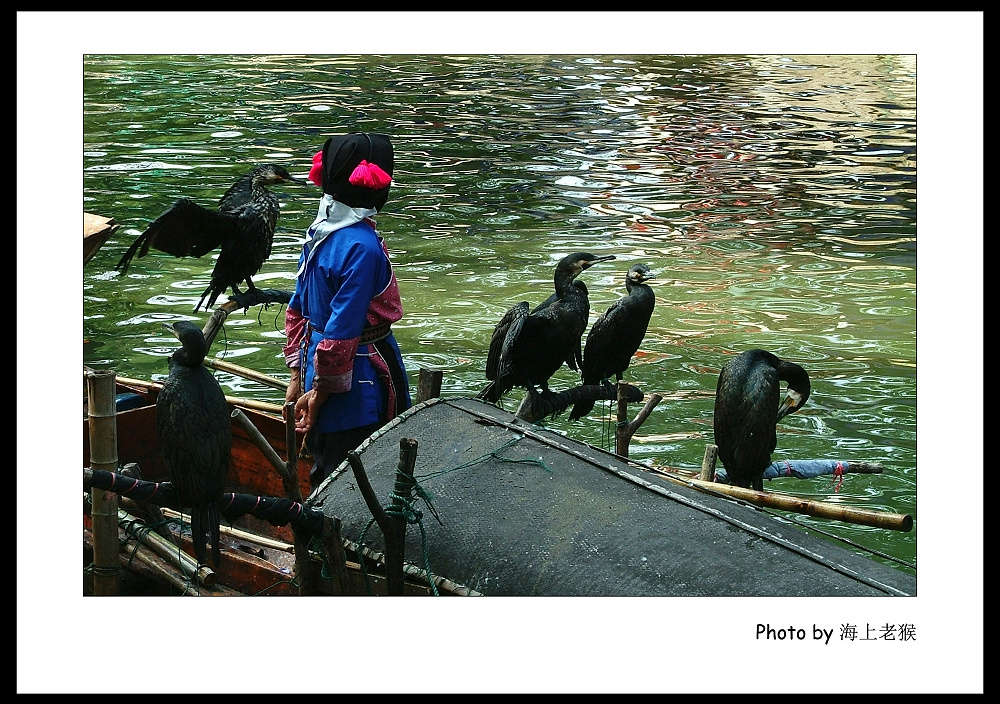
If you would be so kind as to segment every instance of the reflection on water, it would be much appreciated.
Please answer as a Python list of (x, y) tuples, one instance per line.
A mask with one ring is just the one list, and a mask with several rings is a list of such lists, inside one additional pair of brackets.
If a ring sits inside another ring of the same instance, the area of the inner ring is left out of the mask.
[[(617, 262), (585, 272), (594, 318), (623, 293), (623, 274), (632, 262), (643, 261), (656, 271), (657, 305), (643, 346), (625, 377), (664, 398), (631, 445), (636, 459), (695, 469), (712, 434), (712, 409), (717, 372), (730, 355), (758, 346), (806, 366), (814, 387), (806, 408), (782, 422), (775, 458), (830, 458), (884, 463), (884, 475), (848, 475), (839, 494), (831, 481), (775, 480), (770, 486), (875, 508), (915, 513), (916, 371), (915, 59), (909, 56), (214, 56), (87, 56), (84, 63), (84, 207), (124, 225), (85, 269), (85, 362), (126, 376), (160, 378), (173, 345), (161, 335), (162, 322), (204, 318), (191, 312), (210, 276), (213, 259), (178, 259), (155, 251), (118, 277), (112, 266), (143, 228), (180, 196), (211, 206), (252, 162), (278, 162), (303, 179), (327, 134), (356, 130), (388, 132), (397, 150), (391, 198), (378, 223), (390, 246), (407, 314), (395, 328), (412, 380), (420, 366), (444, 369), (443, 395), (475, 395), (485, 383), (483, 368), (492, 326), (520, 299), (537, 303), (550, 294), (553, 264), (571, 250), (616, 254)], [(287, 379), (281, 352), (283, 312), (274, 306), (231, 317), (217, 350), (261, 371)], [(254, 281), (271, 288), (291, 288), (304, 231), (313, 218), (319, 191), (289, 184), (277, 190), (282, 209), (271, 257)], [(916, 536), (796, 518), (912, 562)], [(598, 405), (592, 416), (572, 424), (563, 416), (549, 426), (597, 445), (605, 434)], [(227, 393), (280, 402), (281, 393), (220, 372), (215, 374)], [(557, 389), (577, 382), (565, 366), (552, 380)], [(513, 410), (520, 393), (512, 393), (505, 405)]]

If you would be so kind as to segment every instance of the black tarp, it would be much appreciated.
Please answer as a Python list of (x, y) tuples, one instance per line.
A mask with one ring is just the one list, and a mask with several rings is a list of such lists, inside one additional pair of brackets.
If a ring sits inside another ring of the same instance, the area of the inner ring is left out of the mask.
[[(359, 452), (374, 490), (386, 505), (395, 479), (400, 438), (415, 438), (419, 444), (414, 475), (429, 494), (442, 526), (419, 500), (431, 571), (487, 595), (634, 596), (853, 596), (916, 595), (915, 577), (852, 552), (757, 509), (676, 484), (651, 471), (596, 448), (516, 419), (512, 414), (473, 399), (439, 399), (412, 409), (364, 443)], [(356, 541), (372, 519), (346, 463), (315, 491), (307, 503), (343, 520), (344, 536)], [(406, 543), (406, 561), (423, 567), (424, 555), (419, 527), (409, 526)], [(365, 544), (379, 552), (385, 547), (376, 525), (365, 534)]]

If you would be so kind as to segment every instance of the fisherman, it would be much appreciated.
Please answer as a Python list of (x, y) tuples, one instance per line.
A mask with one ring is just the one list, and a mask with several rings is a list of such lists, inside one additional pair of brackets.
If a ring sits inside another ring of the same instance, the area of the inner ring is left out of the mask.
[(314, 158), (309, 178), (324, 190), (316, 219), (308, 230), (299, 263), (294, 293), (287, 307), (285, 359), (293, 374), (285, 398), (296, 403), (293, 412), (297, 431), (305, 434), (305, 445), (315, 458), (309, 481), (315, 489), (366, 437), (411, 405), (404, 363), (390, 326), (403, 316), (398, 287), (384, 240), (376, 231), (374, 216), (383, 208), (388, 196), (394, 160), (392, 144), (386, 134), (354, 133), (329, 138)]

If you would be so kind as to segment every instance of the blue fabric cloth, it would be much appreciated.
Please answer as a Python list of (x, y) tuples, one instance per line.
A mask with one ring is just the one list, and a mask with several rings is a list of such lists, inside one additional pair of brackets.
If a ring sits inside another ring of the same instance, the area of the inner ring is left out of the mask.
[[(359, 337), (365, 324), (370, 301), (390, 283), (391, 267), (374, 229), (367, 222), (359, 222), (338, 230), (317, 244), (308, 266), (296, 280), (296, 288), (288, 306), (297, 310), (309, 321), (308, 346), (299, 362), (306, 369), (304, 390), (312, 389), (316, 348), (322, 340), (349, 340)], [(360, 345), (355, 354), (351, 387), (348, 392), (331, 394), (321, 408), (316, 430), (320, 432), (342, 431), (379, 422), (385, 413), (386, 391), (369, 358), (375, 351), (372, 345)], [(401, 354), (391, 333), (388, 340), (400, 367), (404, 369)], [(409, 405), (408, 388), (396, 389), (404, 408)], [(300, 266), (305, 260), (311, 246), (307, 243), (300, 258)]]
[[(766, 468), (763, 477), (765, 479), (773, 479), (781, 477), (793, 477), (801, 479), (806, 479), (818, 476), (834, 474), (838, 463), (842, 465), (844, 474), (850, 472), (849, 462), (833, 460), (787, 460), (789, 461), (774, 462)], [(716, 482), (723, 483), (728, 483), (728, 478), (724, 468), (719, 466), (716, 470)]]

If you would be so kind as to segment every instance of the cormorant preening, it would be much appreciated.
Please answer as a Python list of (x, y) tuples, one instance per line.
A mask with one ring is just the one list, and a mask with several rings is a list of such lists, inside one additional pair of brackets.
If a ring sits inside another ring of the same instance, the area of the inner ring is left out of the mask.
[[(796, 411), (804, 405), (810, 394), (810, 382), (807, 372), (799, 365), (784, 361), (767, 351), (755, 349), (743, 353), (732, 359), (724, 366), (719, 376), (714, 411), (714, 435), (720, 458), (733, 485), (763, 490), (763, 472), (771, 462), (771, 454), (776, 446), (776, 422), (786, 415)], [(789, 384), (787, 395), (779, 407), (779, 379)]]
[(540, 386), (543, 392), (548, 392), (548, 380), (565, 361), (571, 369), (578, 370), (581, 358), (581, 339), (590, 313), (586, 287), (573, 281), (580, 273), (596, 263), (615, 259), (614, 255), (597, 256), (589, 253), (579, 252), (564, 257), (557, 265), (554, 276), (555, 295), (530, 312), (528, 302), (520, 302), (509, 310), (495, 327), (486, 364), (486, 378), (492, 381), (477, 397), (490, 402), (497, 402), (505, 392), (515, 386), (523, 386), (534, 394), (536, 386)]
[(217, 211), (204, 208), (183, 197), (152, 223), (131, 245), (115, 267), (122, 272), (126, 272), (134, 255), (144, 256), (151, 247), (176, 256), (200, 257), (213, 250), (221, 247), (210, 282), (194, 310), (198, 311), (207, 296), (206, 308), (212, 307), (219, 295), (229, 287), (239, 296), (237, 285), (246, 280), (249, 293), (256, 290), (250, 277), (259, 271), (264, 261), (269, 257), (279, 211), (278, 199), (264, 186), (285, 181), (301, 184), (282, 167), (270, 163), (256, 166), (232, 185), (220, 199)]
[[(582, 384), (593, 385), (607, 380), (613, 373), (619, 383), (633, 355), (642, 343), (655, 303), (655, 296), (651, 288), (643, 282), (655, 277), (643, 263), (631, 266), (625, 277), (625, 284), (628, 294), (615, 302), (592, 326), (587, 337), (581, 369)], [(571, 420), (581, 418), (593, 409), (595, 401), (580, 401), (575, 404), (570, 415)]]
[(191, 322), (181, 321), (171, 327), (183, 345), (169, 358), (169, 374), (157, 399), (157, 430), (162, 454), (182, 506), (191, 508), (192, 541), (199, 563), (206, 563), (206, 534), (211, 542), (214, 562), (217, 567), (219, 559), (219, 511), (216, 502), (222, 492), (228, 471), (231, 445), (230, 411), (221, 389), (214, 376), (201, 364), (208, 349), (201, 329)]

